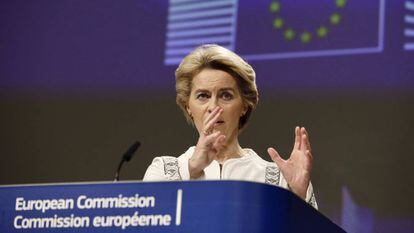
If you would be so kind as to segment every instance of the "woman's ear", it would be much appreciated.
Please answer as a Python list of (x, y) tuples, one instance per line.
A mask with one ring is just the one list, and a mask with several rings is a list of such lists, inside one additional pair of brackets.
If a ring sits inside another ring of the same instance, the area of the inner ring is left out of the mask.
[(244, 107), (241, 114), (241, 117), (245, 115), (247, 113), (248, 109), (249, 109), (247, 105), (244, 105)]
[(187, 104), (185, 107), (188, 114), (192, 119), (192, 114), (190, 109)]

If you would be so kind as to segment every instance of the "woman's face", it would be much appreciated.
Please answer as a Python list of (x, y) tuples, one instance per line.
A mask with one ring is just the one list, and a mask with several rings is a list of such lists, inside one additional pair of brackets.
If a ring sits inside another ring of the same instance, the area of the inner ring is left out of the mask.
[(242, 99), (236, 80), (231, 75), (224, 71), (206, 68), (194, 77), (193, 76), (191, 92), (187, 108), (188, 113), (192, 116), (195, 125), (200, 135), (204, 128), (203, 124), (208, 115), (217, 107), (221, 108), (223, 110), (214, 125), (213, 132), (218, 131), (225, 135), (228, 139), (238, 135), (239, 118), (246, 113), (247, 109), (244, 105)]

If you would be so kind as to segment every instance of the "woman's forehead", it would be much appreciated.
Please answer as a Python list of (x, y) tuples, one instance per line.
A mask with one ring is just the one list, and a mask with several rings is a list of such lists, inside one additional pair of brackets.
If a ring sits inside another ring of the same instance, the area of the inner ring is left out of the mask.
[(237, 83), (233, 77), (225, 71), (213, 69), (203, 69), (202, 71), (195, 76), (194, 77), (192, 81), (192, 85), (194, 89), (226, 89), (230, 88), (237, 89)]

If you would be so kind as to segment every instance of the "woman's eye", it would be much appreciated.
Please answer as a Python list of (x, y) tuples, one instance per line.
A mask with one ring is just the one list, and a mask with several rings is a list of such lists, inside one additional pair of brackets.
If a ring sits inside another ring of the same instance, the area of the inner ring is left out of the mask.
[(205, 93), (199, 93), (201, 94), (197, 94), (196, 98), (199, 99), (204, 99), (208, 98), (208, 95)]
[(225, 100), (231, 100), (233, 97), (233, 95), (227, 92), (226, 92), (222, 94), (222, 98)]

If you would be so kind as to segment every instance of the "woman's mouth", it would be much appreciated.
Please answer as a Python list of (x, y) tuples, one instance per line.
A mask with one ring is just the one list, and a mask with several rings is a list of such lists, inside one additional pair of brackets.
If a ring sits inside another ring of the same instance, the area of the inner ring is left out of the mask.
[(225, 123), (223, 122), (225, 121), (219, 120), (215, 122), (214, 126), (217, 127), (215, 126), (219, 126)]

